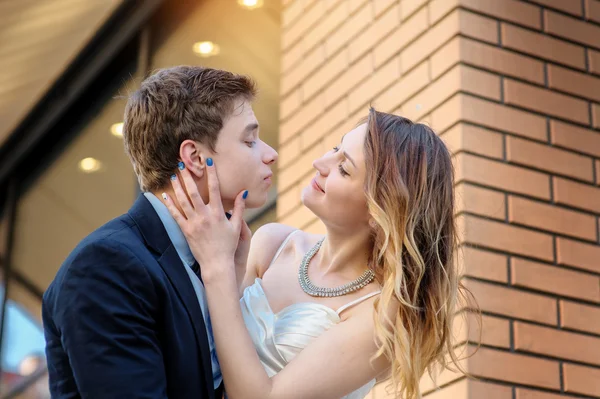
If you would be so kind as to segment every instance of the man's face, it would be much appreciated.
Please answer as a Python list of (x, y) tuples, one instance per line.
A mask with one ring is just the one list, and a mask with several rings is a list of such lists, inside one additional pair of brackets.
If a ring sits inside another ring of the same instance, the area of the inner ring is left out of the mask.
[(271, 178), (272, 174), (271, 167), (278, 157), (277, 151), (259, 139), (259, 126), (251, 105), (248, 101), (241, 99), (236, 101), (232, 115), (224, 121), (223, 127), (219, 134), (216, 146), (216, 153), (212, 155), (216, 167), (220, 185), (221, 195), (225, 209), (232, 209), (235, 198), (243, 190), (250, 191), (246, 200), (246, 208), (258, 208), (266, 203), (268, 191), (272, 183)]

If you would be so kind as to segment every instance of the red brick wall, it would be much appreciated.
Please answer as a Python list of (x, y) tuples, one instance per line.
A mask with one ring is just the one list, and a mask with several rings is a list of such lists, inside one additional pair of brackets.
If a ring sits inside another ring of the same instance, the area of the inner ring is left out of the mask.
[[(335, 144), (365, 114), (370, 103), (380, 110), (396, 113), (430, 124), (444, 139), (455, 155), (459, 224), (462, 235), (466, 284), (475, 294), (483, 312), (483, 346), (464, 366), (481, 381), (467, 380), (448, 372), (438, 379), (443, 388), (428, 395), (433, 398), (551, 399), (560, 396), (600, 397), (600, 168), (600, 0), (284, 0), (282, 43), (281, 113), (278, 217), (281, 222), (314, 231), (323, 231), (322, 226), (300, 203), (300, 191), (312, 177), (311, 161)], [(424, 379), (423, 390), (430, 392), (432, 385)], [(378, 399), (386, 396), (379, 390), (372, 395)]]

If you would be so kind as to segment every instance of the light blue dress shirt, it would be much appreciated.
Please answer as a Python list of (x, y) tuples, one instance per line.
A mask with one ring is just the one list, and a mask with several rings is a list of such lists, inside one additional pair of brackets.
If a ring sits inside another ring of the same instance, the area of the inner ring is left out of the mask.
[(201, 308), (207, 332), (211, 356), (211, 360), (214, 388), (218, 388), (222, 381), (222, 376), (216, 352), (209, 314), (207, 300), (204, 286), (190, 267), (195, 263), (195, 259), (187, 242), (183, 233), (165, 205), (153, 194), (146, 192), (144, 195), (152, 205), (164, 226), (168, 235), (185, 267), (195, 291)]

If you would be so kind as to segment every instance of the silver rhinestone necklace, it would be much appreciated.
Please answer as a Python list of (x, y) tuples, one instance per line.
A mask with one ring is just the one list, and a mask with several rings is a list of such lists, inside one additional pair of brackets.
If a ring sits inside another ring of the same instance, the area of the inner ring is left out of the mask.
[(311, 260), (320, 248), (324, 240), (325, 239), (320, 239), (305, 255), (299, 269), (299, 282), (304, 292), (312, 296), (319, 297), (335, 297), (345, 295), (358, 290), (364, 287), (373, 281), (375, 277), (374, 272), (370, 269), (365, 270), (363, 274), (356, 279), (348, 283), (338, 287), (331, 288), (317, 287), (310, 280), (308, 274), (308, 266)]

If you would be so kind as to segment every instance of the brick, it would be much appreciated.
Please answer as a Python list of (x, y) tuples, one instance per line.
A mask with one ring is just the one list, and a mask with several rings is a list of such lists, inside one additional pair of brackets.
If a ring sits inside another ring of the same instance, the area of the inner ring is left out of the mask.
[(311, 100), (311, 101), (303, 105), (298, 112), (294, 113), (291, 117), (280, 125), (280, 134), (279, 138), (281, 143), (284, 143), (309, 123), (319, 116), (323, 112), (324, 106), (324, 100), (322, 95), (319, 95)]
[(557, 394), (554, 394), (545, 392), (532, 390), (521, 388), (516, 388), (516, 394), (515, 399), (559, 399), (572, 398), (574, 397)]
[[(480, 319), (470, 312), (456, 316), (453, 327), (456, 345), (469, 341), (473, 343), (480, 343), (484, 345), (506, 348), (510, 348), (509, 321), (505, 319), (484, 315)], [(479, 321), (482, 321), (480, 326)]]
[(598, 101), (600, 101), (600, 79), (586, 74), (577, 72), (554, 65), (550, 64), (548, 66), (548, 82), (550, 88), (556, 89), (579, 96)]
[(281, 56), (281, 67), (282, 77), (289, 70), (295, 66), (299, 65), (301, 62), (304, 54), (304, 50), (303, 46), (301, 42), (297, 43)]
[(600, 75), (600, 52), (592, 50), (593, 49), (587, 49), (588, 54), (589, 66), (589, 71), (597, 75)]
[(389, 34), (400, 26), (399, 10), (399, 6), (397, 5), (389, 9), (362, 33), (352, 41), (352, 45), (348, 47), (350, 55), (350, 62), (354, 62), (368, 51), (371, 51), (375, 46), (378, 43)]
[(508, 217), (510, 222), (528, 226), (561, 234), (568, 235), (588, 240), (595, 241), (597, 235), (596, 228), (596, 220), (594, 216), (566, 209), (561, 208), (548, 204), (517, 197), (509, 196), (508, 201)]
[(325, 106), (328, 107), (331, 105), (341, 97), (348, 93), (349, 91), (372, 73), (373, 69), (371, 58), (367, 56), (363, 58), (346, 70), (338, 79), (325, 89), (324, 95), (325, 99)]
[(309, 209), (303, 206), (301, 206), (280, 220), (280, 223), (302, 229), (309, 225), (315, 221), (316, 217)]
[(400, 11), (402, 22), (414, 14), (419, 8), (426, 4), (427, 0), (404, 0), (400, 2)]
[(459, 32), (463, 33), (468, 36), (471, 36), (494, 43), (496, 43), (498, 35), (496, 22), (487, 18), (463, 10), (457, 9), (441, 21), (415, 40), (402, 51), (400, 60), (401, 62), (402, 71), (407, 71), (419, 63), (442, 45), (446, 41)]
[(580, 43), (598, 48), (600, 48), (600, 27), (585, 22), (578, 19), (548, 10), (544, 10), (544, 30), (549, 33), (569, 39)]
[(581, 331), (588, 332), (600, 335), (600, 307), (587, 305), (563, 300), (560, 300), (559, 303), (561, 327)]
[(564, 370), (565, 392), (600, 397), (600, 369), (572, 364), (564, 364), (563, 369)]
[(312, 148), (304, 152), (296, 161), (285, 168), (279, 171), (278, 186), (279, 191), (284, 191), (296, 183), (308, 173), (312, 170), (312, 162), (323, 155), (324, 149), (322, 145), (317, 145)]
[(323, 139), (333, 129), (345, 120), (348, 116), (348, 103), (346, 99), (342, 99), (332, 107), (328, 109), (326, 113), (324, 114), (312, 124), (302, 131), (300, 135), (302, 143), (302, 148), (308, 148), (317, 141)]
[(454, 118), (478, 124), (490, 128), (505, 131), (518, 135), (542, 141), (547, 141), (547, 126), (546, 119), (540, 116), (485, 100), (462, 94), (460, 94), (454, 100), (457, 104), (447, 103), (432, 113), (432, 122), (438, 131), (443, 131), (447, 126), (439, 121), (448, 117), (443, 114), (449, 114)]
[(556, 39), (543, 34), (534, 32), (518, 27), (501, 23), (501, 39), (504, 47), (520, 51), (563, 64), (585, 70), (585, 56), (583, 47), (571, 44), (559, 39)]
[(505, 75), (527, 80), (535, 83), (544, 84), (544, 74), (543, 63), (526, 56), (521, 55), (493, 46), (478, 42), (465, 38), (460, 38), (460, 52), (462, 61), (476, 66), (485, 68)]
[(505, 0), (501, 1), (493, 0), (460, 0), (460, 6), (501, 19), (530, 27), (536, 29), (541, 29), (540, 11), (540, 7), (514, 0)]
[(300, 189), (298, 185), (294, 185), (289, 188), (285, 193), (279, 193), (277, 200), (276, 213), (277, 211), (277, 218), (280, 219), (302, 205), (300, 199)]
[(557, 250), (557, 262), (561, 265), (566, 265), (586, 270), (597, 273), (600, 273), (600, 262), (597, 260), (600, 259), (600, 246), (582, 243), (564, 238), (558, 236), (556, 240)]
[[(302, 61), (295, 67), (283, 75), (280, 88), (280, 94), (284, 95), (304, 81), (314, 71), (324, 63), (325, 57), (324, 46), (321, 45), (314, 48), (303, 57)], [(330, 68), (332, 67), (328, 64), (332, 62), (331, 59), (325, 68)], [(308, 97), (304, 95), (304, 100), (308, 99)]]
[(600, 128), (600, 104), (592, 104), (592, 124), (594, 128)]
[(455, 9), (459, 7), (460, 0), (430, 0), (428, 6), (429, 22), (430, 26), (432, 26), (449, 13)]
[(304, 10), (303, 2), (299, 1), (296, 1), (291, 3), (288, 7), (285, 7), (282, 11), (282, 26), (285, 27), (289, 26), (293, 22), (299, 18)]
[(505, 103), (519, 106), (553, 116), (557, 116), (569, 120), (585, 124), (589, 124), (589, 114), (587, 102), (573, 97), (543, 89), (535, 86), (519, 82), (509, 79), (504, 79), (504, 87)]
[(551, 389), (560, 389), (560, 384), (559, 367), (558, 362), (512, 353), (484, 348), (479, 348), (477, 352), (469, 361), (469, 372), (478, 377), (491, 378), (511, 383), (521, 384)]
[(349, 93), (348, 97), (349, 103), (349, 111), (352, 112), (356, 111), (360, 107), (375, 100), (376, 95), (395, 82), (400, 78), (400, 66), (398, 58), (392, 58), (389, 62), (374, 72), (371, 76)]
[(459, 64), (450, 70), (415, 96), (402, 105), (401, 114), (412, 120), (416, 120), (423, 116), (435, 108), (455, 93), (461, 90), (493, 99), (500, 99), (500, 81), (499, 77), (483, 71)]
[(305, 36), (307, 31), (313, 27), (326, 13), (325, 5), (323, 2), (319, 2), (312, 7), (305, 9), (300, 18), (288, 29), (283, 30), (282, 35), (282, 48), (290, 51), (289, 47), (292, 45), (297, 46), (299, 42), (304, 50), (304, 42), (298, 40)]
[(440, 135), (448, 148), (453, 154), (462, 151), (467, 151), (473, 153), (479, 154), (498, 159), (503, 159), (503, 135), (486, 129), (463, 123), (459, 123), (444, 133)]
[(600, 1), (596, 0), (585, 0), (585, 14), (587, 19), (590, 20), (600, 23)]
[(340, 48), (348, 43), (351, 43), (351, 47), (354, 41), (354, 37), (360, 32), (364, 30), (373, 21), (372, 8), (371, 3), (367, 3), (355, 14), (348, 18), (346, 22), (327, 37), (325, 43), (326, 52), (328, 56), (335, 54)]
[(593, 182), (593, 164), (591, 158), (573, 153), (560, 149), (514, 137), (508, 136), (506, 142), (506, 146), (507, 160), (513, 163), (529, 166), (555, 173), (573, 177), (583, 180)]
[[(373, 6), (376, 18), (380, 16), (383, 12), (388, 11), (390, 11), (387, 9), (397, 2), (396, 0), (374, 0), (373, 2)], [(399, 15), (399, 8), (394, 11)]]
[(427, 9), (423, 9), (412, 16), (407, 20), (401, 24), (399, 28), (394, 31), (386, 37), (378, 44), (374, 47), (373, 51), (375, 63), (375, 66), (378, 67), (409, 44), (426, 31), (428, 27), (427, 16)]
[(596, 156), (600, 156), (600, 133), (594, 131), (558, 121), (552, 120), (550, 122), (550, 132), (551, 142), (553, 145), (570, 149)]
[(335, 56), (327, 61), (323, 66), (305, 80), (302, 85), (302, 92), (305, 100), (310, 98), (329, 84), (333, 79), (341, 74), (348, 66), (348, 52), (345, 50), (340, 52)]
[(310, 49), (320, 42), (349, 18), (349, 9), (347, 1), (342, 1), (333, 9), (327, 11), (323, 19), (311, 29), (307, 31), (303, 38), (306, 49)]
[(515, 349), (521, 351), (536, 353), (563, 359), (595, 364), (600, 364), (600, 338), (592, 337), (570, 332), (561, 331), (556, 329), (533, 325), (517, 321), (514, 326), (515, 336)]
[(279, 147), (278, 151), (279, 155), (278, 162), (279, 168), (283, 168), (296, 159), (300, 154), (301, 147), (300, 146), (300, 137), (296, 136)]
[(280, 110), (280, 120), (286, 119), (291, 113), (299, 108), (301, 104), (302, 100), (300, 90), (296, 90), (293, 92), (283, 100), (281, 101)]
[(504, 220), (506, 216), (506, 211), (505, 194), (464, 183), (457, 185), (455, 190), (456, 196), (457, 213), (466, 212), (472, 213), (496, 219)]
[(428, 61), (426, 61), (404, 76), (378, 96), (374, 101), (374, 105), (380, 110), (384, 112), (391, 112), (408, 99), (427, 86), (429, 82)]
[(327, 233), (324, 223), (318, 218), (306, 226), (303, 230), (305, 232), (311, 234), (316, 234), (323, 235)]
[(506, 283), (508, 282), (507, 271), (507, 256), (471, 247), (461, 247), (459, 250), (459, 254), (464, 274), (469, 276), (487, 280)]
[(578, 16), (582, 16), (582, 7), (580, 2), (576, 1), (552, 0), (529, 0), (536, 3), (537, 3), (546, 7), (552, 8)]
[(581, 299), (596, 302), (600, 302), (600, 278), (587, 273), (579, 272), (518, 258), (511, 258), (511, 283), (516, 286), (547, 292), (563, 296)]
[(542, 173), (512, 165), (493, 161), (472, 155), (468, 154), (458, 154), (456, 157), (456, 183), (464, 181), (481, 184), (515, 193), (524, 194), (543, 199), (550, 199), (550, 182), (548, 176)]
[(593, 212), (600, 213), (600, 188), (557, 177), (553, 177), (553, 194), (554, 202), (558, 204), (571, 206), (582, 209), (588, 210)]
[(462, 232), (464, 232), (464, 242), (467, 244), (477, 245), (511, 253), (548, 261), (553, 261), (553, 241), (550, 235), (511, 225), (494, 221), (486, 220), (470, 216), (460, 216), (461, 221), (464, 225)]

